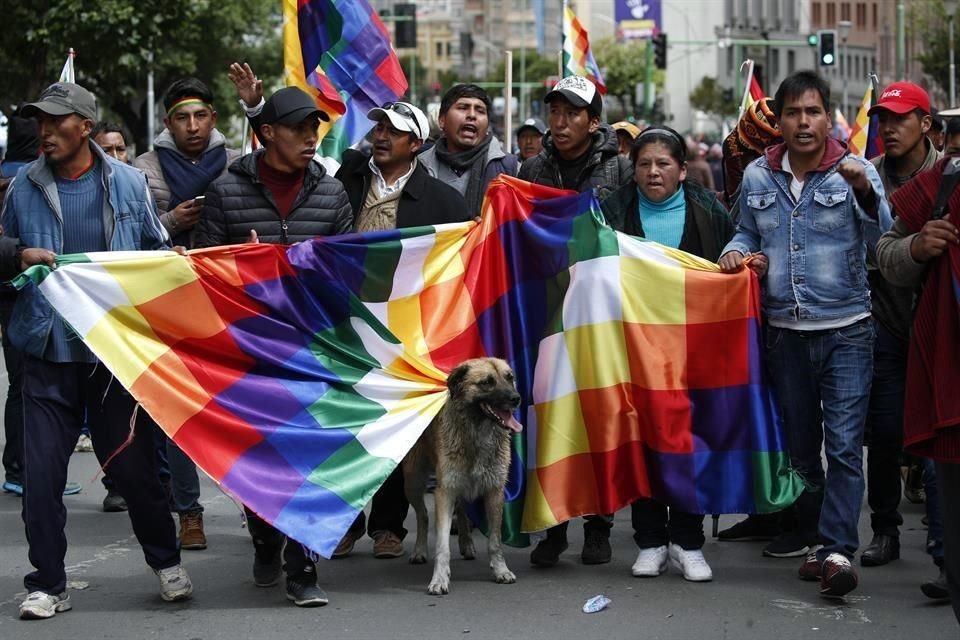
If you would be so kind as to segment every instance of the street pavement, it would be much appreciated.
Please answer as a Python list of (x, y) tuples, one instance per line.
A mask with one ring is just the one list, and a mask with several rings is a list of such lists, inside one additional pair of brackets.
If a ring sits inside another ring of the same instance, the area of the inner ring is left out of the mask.
[[(451, 594), (440, 598), (426, 595), (432, 565), (409, 565), (405, 559), (375, 560), (369, 538), (359, 542), (351, 558), (318, 562), (319, 581), (331, 597), (329, 606), (300, 610), (286, 600), (281, 586), (258, 590), (251, 581), (252, 547), (238, 506), (205, 477), (201, 487), (209, 549), (182, 553), (195, 587), (193, 599), (180, 603), (164, 603), (158, 596), (157, 581), (144, 562), (126, 515), (100, 511), (104, 491), (97, 476), (98, 466), (92, 453), (73, 454), (69, 479), (83, 483), (83, 493), (64, 498), (69, 512), (67, 566), (74, 609), (44, 621), (18, 621), (17, 606), (24, 594), (21, 577), (30, 570), (17, 496), (0, 494), (0, 639), (242, 639), (253, 638), (316, 639), (503, 639), (507, 638), (594, 639), (764, 639), (857, 638), (910, 640), (958, 637), (958, 626), (949, 605), (930, 603), (918, 587), (936, 573), (924, 551), (923, 506), (903, 503), (902, 559), (886, 567), (860, 569), (861, 585), (841, 605), (818, 597), (816, 584), (799, 581), (795, 573), (802, 559), (762, 559), (762, 543), (720, 543), (710, 537), (710, 518), (706, 522), (708, 539), (704, 551), (715, 575), (712, 583), (689, 583), (672, 569), (657, 579), (633, 579), (629, 569), (636, 556), (628, 508), (618, 513), (612, 535), (613, 563), (587, 567), (578, 562), (583, 530), (578, 523), (570, 527), (571, 547), (557, 567), (537, 570), (528, 563), (529, 549), (507, 549), (506, 558), (518, 581), (510, 586), (492, 582), (482, 534), (474, 532), (479, 557), (473, 561), (460, 560), (453, 542)], [(613, 601), (606, 610), (590, 615), (580, 611), (586, 600), (601, 593)], [(866, 507), (861, 522), (861, 540), (870, 541)], [(411, 550), (414, 525), (411, 511), (406, 549)], [(721, 528), (736, 522), (740, 516), (722, 516)]]

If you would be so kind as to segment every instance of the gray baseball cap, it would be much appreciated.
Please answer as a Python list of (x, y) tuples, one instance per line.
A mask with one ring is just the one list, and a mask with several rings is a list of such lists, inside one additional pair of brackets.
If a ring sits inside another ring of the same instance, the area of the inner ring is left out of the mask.
[(75, 113), (84, 118), (96, 121), (97, 117), (96, 101), (93, 95), (83, 87), (73, 83), (59, 82), (49, 86), (42, 92), (38, 101), (24, 105), (20, 111), (21, 115), (25, 117), (36, 117), (41, 112), (55, 116), (60, 116)]

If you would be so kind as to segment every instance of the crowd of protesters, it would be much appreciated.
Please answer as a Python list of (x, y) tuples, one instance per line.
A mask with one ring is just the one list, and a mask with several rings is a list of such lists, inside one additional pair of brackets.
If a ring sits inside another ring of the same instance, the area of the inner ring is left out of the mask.
[[(794, 506), (778, 515), (752, 515), (719, 534), (720, 540), (768, 539), (764, 556), (798, 558), (797, 577), (817, 583), (820, 595), (841, 599), (861, 581), (855, 566), (880, 567), (900, 558), (902, 466), (921, 469), (929, 531), (927, 547), (939, 574), (921, 587), (928, 598), (951, 599), (960, 620), (960, 515), (945, 506), (960, 494), (960, 416), (946, 407), (916, 415), (905, 409), (923, 402), (939, 407), (959, 363), (929, 353), (957, 302), (948, 284), (958, 273), (960, 197), (952, 197), (951, 156), (960, 153), (960, 121), (936, 122), (926, 92), (912, 83), (898, 82), (882, 91), (875, 107), (886, 152), (870, 161), (856, 156), (830, 135), (832, 106), (827, 81), (813, 72), (797, 72), (783, 81), (774, 96), (751, 105), (721, 146), (685, 138), (667, 126), (640, 127), (630, 121), (605, 124), (603, 97), (587, 77), (564, 77), (545, 95), (545, 119), (524, 119), (509, 142), (490, 133), (491, 96), (474, 84), (455, 85), (444, 94), (434, 121), (411, 102), (391, 102), (368, 111), (371, 129), (366, 143), (346, 152), (334, 176), (316, 156), (319, 125), (330, 118), (307, 93), (288, 87), (264, 97), (262, 83), (249, 66), (234, 63), (228, 72), (262, 148), (244, 155), (227, 146), (209, 88), (197, 78), (178, 79), (163, 95), (164, 128), (149, 151), (133, 159), (124, 128), (98, 120), (95, 97), (76, 83), (54, 83), (13, 117), (5, 162), (0, 269), (3, 280), (66, 253), (208, 247), (249, 242), (288, 244), (327, 235), (466, 221), (479, 215), (488, 183), (502, 173), (550, 187), (596, 193), (609, 226), (714, 261), (727, 273), (750, 268), (761, 281), (764, 361), (781, 410), (790, 460), (806, 487)], [(85, 427), (99, 462), (107, 464), (105, 511), (126, 511), (165, 601), (188, 598), (193, 588), (180, 551), (206, 549), (197, 467), (158, 428), (39, 294), (3, 289), (0, 293), (0, 322), (10, 386), (5, 411), (4, 490), (21, 496), (30, 564), (20, 618), (44, 619), (71, 608), (64, 566), (66, 548), (64, 495), (78, 488), (67, 482), (67, 463)], [(682, 512), (656, 500), (639, 499), (630, 506), (638, 555), (630, 570), (637, 577), (655, 578), (672, 566), (691, 582), (709, 582), (714, 574), (702, 551), (704, 514)], [(247, 508), (257, 587), (284, 583), (285, 594), (297, 607), (326, 605), (315, 556)], [(333, 558), (346, 558), (363, 535), (372, 537), (375, 558), (402, 557), (408, 507), (399, 470), (389, 477), (337, 546)], [(612, 513), (584, 517), (583, 564), (611, 563)], [(529, 556), (533, 565), (553, 567), (568, 547), (565, 522), (548, 530)], [(862, 546), (857, 530), (864, 493), (871, 512), (872, 540)], [(124, 447), (132, 418), (136, 423), (132, 445)]]

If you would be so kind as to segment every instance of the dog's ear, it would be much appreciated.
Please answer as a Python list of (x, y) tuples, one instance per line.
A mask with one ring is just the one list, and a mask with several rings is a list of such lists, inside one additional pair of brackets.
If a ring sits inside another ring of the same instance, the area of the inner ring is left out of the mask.
[(468, 365), (461, 364), (451, 372), (447, 379), (447, 385), (452, 398), (458, 396), (462, 391), (469, 369)]

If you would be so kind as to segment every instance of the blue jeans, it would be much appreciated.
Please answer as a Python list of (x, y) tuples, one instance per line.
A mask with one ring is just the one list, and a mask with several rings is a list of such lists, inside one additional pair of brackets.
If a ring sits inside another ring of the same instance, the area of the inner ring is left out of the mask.
[[(862, 456), (863, 438), (871, 388), (875, 331), (872, 319), (868, 318), (843, 328), (819, 331), (797, 331), (768, 327), (766, 338), (766, 362), (782, 411), (786, 438), (792, 466), (803, 478), (806, 488), (797, 502), (798, 530), (824, 546), (817, 555), (822, 562), (828, 554), (836, 552), (852, 558), (859, 544), (858, 523), (864, 491)], [(826, 452), (827, 470), (825, 475), (821, 459), (821, 447)]]
[(203, 507), (199, 502), (200, 492), (199, 479), (195, 463), (180, 449), (172, 439), (167, 439), (166, 451), (167, 455), (167, 461), (170, 471), (171, 486), (174, 502), (175, 511), (179, 514), (203, 511)]
[(922, 458), (923, 470), (922, 478), (926, 497), (925, 503), (928, 526), (926, 545), (927, 552), (932, 558), (936, 566), (941, 567), (944, 561), (943, 540), (943, 522), (941, 513), (936, 466), (933, 460), (928, 458)]
[(898, 537), (903, 520), (898, 509), (902, 492), (900, 469), (900, 460), (903, 444), (903, 410), (908, 344), (888, 331), (880, 322), (875, 322), (877, 334), (874, 349), (874, 368), (865, 438), (868, 458), (867, 471), (868, 504), (871, 510), (871, 526), (874, 534)]

